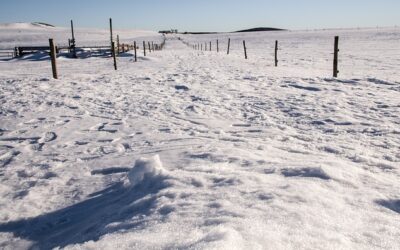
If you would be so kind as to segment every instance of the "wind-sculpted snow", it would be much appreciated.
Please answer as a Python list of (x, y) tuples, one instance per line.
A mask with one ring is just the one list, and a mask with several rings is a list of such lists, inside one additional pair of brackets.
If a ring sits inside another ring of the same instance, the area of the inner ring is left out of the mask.
[[(315, 249), (397, 249), (400, 244), (399, 189), (400, 167), (400, 79), (398, 74), (386, 74), (400, 69), (395, 59), (386, 60), (384, 53), (375, 59), (382, 68), (371, 68), (364, 54), (356, 49), (355, 60), (343, 64), (357, 63), (355, 74), (348, 71), (338, 79), (331, 78), (330, 61), (318, 60), (292, 66), (288, 61), (277, 68), (266, 65), (261, 50), (250, 46), (274, 38), (274, 33), (243, 34), (249, 47), (249, 61), (243, 58), (233, 50), (232, 54), (193, 51), (174, 36), (168, 37), (165, 50), (152, 53), (145, 58), (140, 54), (136, 64), (129, 52), (118, 58), (118, 71), (114, 71), (112, 58), (90, 57), (72, 59), (62, 56), (58, 58), (59, 80), (52, 79), (48, 57), (37, 60), (26, 59), (0, 60), (0, 248), (13, 249)], [(357, 48), (359, 40), (370, 44), (374, 36), (375, 47), (388, 48), (397, 46), (397, 33), (383, 29), (377, 37), (376, 30), (353, 31), (346, 46)], [(332, 32), (285, 32), (279, 34), (303, 42), (330, 41)], [(317, 47), (298, 51), (299, 58), (326, 50), (324, 42)], [(182, 36), (183, 41), (208, 40), (209, 36)]]

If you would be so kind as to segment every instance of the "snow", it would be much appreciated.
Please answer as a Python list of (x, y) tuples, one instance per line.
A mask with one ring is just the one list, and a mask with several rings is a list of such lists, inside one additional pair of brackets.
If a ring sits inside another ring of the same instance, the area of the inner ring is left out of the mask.
[[(0, 60), (0, 248), (11, 249), (53, 248), (78, 249), (397, 249), (400, 244), (400, 183), (400, 123), (399, 28), (331, 30), (202, 35), (169, 35), (164, 50), (150, 53), (145, 57), (139, 52), (138, 62), (134, 63), (131, 52), (118, 58), (118, 71), (114, 71), (112, 59), (99, 56), (74, 59), (58, 57), (59, 80), (51, 79), (51, 66), (47, 55), (33, 55), (20, 59)], [(39, 31), (28, 28), (26, 34), (0, 28), (0, 46), (4, 48), (22, 43), (44, 45), (50, 35), (58, 35), (61, 42), (70, 36), (60, 28), (46, 27)], [(195, 51), (183, 44), (177, 36), (188, 42), (220, 40), (221, 53)], [(85, 29), (77, 40), (77, 44), (97, 41), (108, 42), (107, 31)], [(333, 35), (340, 35), (339, 78), (332, 78)], [(135, 39), (161, 41), (159, 33), (127, 31), (124, 36), (130, 44)], [(279, 67), (273, 67), (273, 47), (275, 40), (280, 40)], [(241, 42), (245, 38), (249, 60), (244, 59)], [(232, 40), (231, 55), (226, 55), (226, 43), (229, 36)]]
[(163, 167), (160, 159), (158, 155), (156, 155), (152, 158), (151, 159), (143, 158), (136, 160), (134, 167), (129, 171), (128, 176), (130, 185), (135, 186), (143, 183), (146, 181), (155, 182), (159, 181), (160, 178), (165, 178), (166, 172)]

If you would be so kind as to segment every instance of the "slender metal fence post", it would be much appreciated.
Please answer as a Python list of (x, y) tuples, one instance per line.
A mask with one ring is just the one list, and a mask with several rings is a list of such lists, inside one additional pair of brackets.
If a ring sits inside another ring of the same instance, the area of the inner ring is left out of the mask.
[(229, 56), (230, 50), (230, 37), (228, 40), (228, 46), (227, 53)]
[(112, 18), (109, 19), (110, 27), (110, 43), (112, 44), (110, 44), (112, 47), (113, 37), (113, 33), (112, 22)]
[(54, 79), (58, 79), (57, 69), (56, 60), (56, 50), (53, 39), (49, 39), (50, 53), (52, 69), (53, 77)]
[(278, 42), (276, 39), (275, 44), (275, 67), (279, 66), (278, 65)]
[(243, 40), (244, 51), (245, 59), (249, 59), (247, 57), (247, 52), (246, 47), (245, 40)]

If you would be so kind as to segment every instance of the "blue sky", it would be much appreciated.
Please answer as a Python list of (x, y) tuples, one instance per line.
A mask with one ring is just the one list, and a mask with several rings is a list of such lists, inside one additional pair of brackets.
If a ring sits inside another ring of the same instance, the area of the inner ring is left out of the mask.
[(73, 19), (77, 27), (107, 27), (109, 17), (113, 18), (115, 28), (131, 28), (157, 30), (175, 28), (181, 31), (231, 31), (246, 28), (261, 27), (273, 27), (293, 29), (336, 28), (388, 26), (400, 25), (400, 0), (249, 0), (101, 0), (0, 0), (0, 23), (15, 22), (27, 22), (38, 21), (45, 22), (59, 26), (69, 26), (69, 20)]

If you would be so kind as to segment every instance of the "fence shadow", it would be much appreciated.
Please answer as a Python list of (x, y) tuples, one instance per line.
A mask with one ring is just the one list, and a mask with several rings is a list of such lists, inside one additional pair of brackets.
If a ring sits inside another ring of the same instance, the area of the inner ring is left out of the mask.
[(136, 228), (141, 225), (141, 222), (133, 222), (128, 219), (138, 215), (149, 215), (156, 198), (153, 194), (166, 187), (162, 180), (158, 180), (150, 183), (143, 183), (134, 187), (126, 187), (121, 183), (115, 184), (101, 191), (91, 194), (88, 199), (68, 207), (46, 214), (31, 218), (0, 224), (0, 232), (6, 232), (13, 233), (15, 237), (19, 237), (25, 239), (35, 242), (29, 249), (49, 249), (57, 247), (63, 248), (67, 245), (81, 243), (92, 240), (96, 241), (103, 235), (115, 232), (123, 229), (127, 230)]

